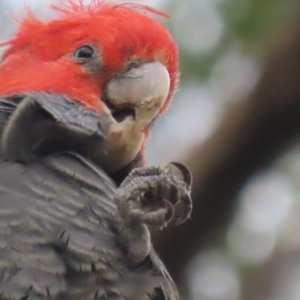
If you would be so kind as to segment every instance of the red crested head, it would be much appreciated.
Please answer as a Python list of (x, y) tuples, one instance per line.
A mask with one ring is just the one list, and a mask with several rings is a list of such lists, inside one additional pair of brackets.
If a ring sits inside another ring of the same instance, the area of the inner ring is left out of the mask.
[[(46, 92), (67, 95), (71, 98), (80, 102), (87, 106), (101, 111), (103, 107), (103, 101), (109, 101), (105, 94), (105, 86), (116, 74), (120, 74), (140, 63), (157, 61), (165, 66), (169, 74), (170, 82), (168, 95), (161, 107), (160, 112), (167, 107), (172, 97), (178, 81), (178, 50), (170, 34), (165, 27), (149, 15), (165, 15), (164, 13), (144, 5), (134, 4), (118, 4), (100, 0), (94, 0), (88, 5), (81, 0), (69, 0), (66, 5), (50, 7), (59, 13), (59, 18), (46, 22), (37, 19), (30, 11), (21, 23), (18, 33), (6, 45), (10, 46), (4, 54), (0, 69), (0, 95), (8, 95), (26, 92)], [(85, 58), (89, 56), (95, 56), (87, 64)]]
[[(164, 13), (144, 5), (136, 4), (122, 4), (101, 0), (91, 0), (91, 4), (84, 4), (82, 0), (69, 0), (60, 6), (51, 6), (59, 15), (56, 19), (45, 22), (36, 18), (30, 11), (20, 25), (20, 29), (14, 37), (4, 45), (8, 46), (0, 66), (0, 96), (20, 96), (26, 99), (17, 108), (2, 138), (2, 151), (9, 158), (22, 159), (25, 154), (30, 157), (33, 146), (36, 153), (43, 153), (52, 150), (55, 144), (55, 150), (68, 149), (82, 153), (108, 170), (118, 170), (133, 161), (143, 150), (150, 126), (156, 117), (166, 109), (172, 98), (178, 82), (178, 49), (168, 30), (152, 16), (166, 16)], [(47, 127), (47, 133), (41, 129), (35, 137), (28, 136), (28, 131), (35, 134), (37, 125), (39, 119), (40, 128)], [(17, 141), (16, 136), (25, 137)], [(49, 126), (49, 115), (52, 119)], [(41, 114), (40, 109), (47, 113)], [(28, 150), (24, 151), (25, 145)]]

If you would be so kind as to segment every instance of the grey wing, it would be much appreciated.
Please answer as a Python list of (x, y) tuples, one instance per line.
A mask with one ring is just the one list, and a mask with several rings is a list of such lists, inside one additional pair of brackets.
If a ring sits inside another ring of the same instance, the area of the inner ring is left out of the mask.
[(155, 274), (157, 276), (160, 278), (160, 287), (157, 293), (161, 293), (165, 296), (160, 298), (159, 297), (158, 295), (158, 300), (162, 299), (169, 300), (179, 300), (180, 298), (178, 290), (174, 282), (166, 268), (161, 260), (153, 248), (151, 248), (149, 256), (151, 261), (152, 261)]
[(58, 294), (66, 289), (64, 279), (65, 267), (63, 262), (52, 246), (52, 242), (49, 236), (45, 235), (45, 229), (40, 218), (33, 217), (30, 212), (34, 208), (35, 196), (25, 183), (28, 175), (22, 165), (2, 162), (0, 172), (0, 291), (1, 299), (20, 299), (27, 296), (31, 299), (41, 299), (44, 297)]
[[(69, 287), (66, 281), (66, 273), (72, 271), (89, 271), (106, 267), (104, 261), (98, 258), (115, 248), (114, 237), (109, 228), (109, 222), (104, 224), (109, 217), (116, 214), (116, 209), (107, 198), (106, 194), (112, 194), (114, 186), (107, 178), (77, 161), (65, 157), (57, 156), (26, 166), (16, 163), (2, 162), (0, 169), (0, 299), (21, 299), (26, 296), (30, 299), (55, 299), (59, 295), (66, 293), (70, 294)], [(114, 256), (122, 255), (115, 249)], [(100, 204), (94, 202), (99, 199), (103, 200)], [(99, 191), (99, 181), (103, 183)], [(113, 255), (107, 256), (113, 261)], [(100, 227), (98, 222), (103, 222)]]
[[(30, 216), (27, 209), (33, 205), (32, 194), (25, 183), (27, 175), (22, 165), (14, 163), (7, 163), (0, 160), (0, 299), (21, 299), (29, 295), (28, 299), (40, 299), (50, 293), (57, 294), (66, 289), (63, 275), (65, 271), (65, 267), (61, 259), (49, 244), (49, 240), (45, 235), (38, 221)], [(21, 98), (17, 97), (0, 97), (0, 136), (7, 120), (11, 114), (15, 109)]]
[(122, 221), (114, 202), (115, 186), (106, 175), (82, 157), (75, 155), (54, 155), (36, 163), (24, 166), (20, 164), (2, 162), (0, 168), (0, 300), (26, 299), (31, 300), (45, 299), (68, 300), (110, 299), (153, 300), (179, 300), (177, 289), (161, 261), (152, 249), (144, 263), (136, 267), (132, 266), (126, 256), (118, 236)]

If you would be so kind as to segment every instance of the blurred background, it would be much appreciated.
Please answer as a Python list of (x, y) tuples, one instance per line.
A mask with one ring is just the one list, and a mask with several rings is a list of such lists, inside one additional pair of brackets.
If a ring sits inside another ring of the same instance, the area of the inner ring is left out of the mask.
[[(153, 234), (155, 246), (180, 288), (184, 300), (300, 300), (300, 142), (300, 0), (147, 0), (146, 3), (165, 10), (173, 16), (170, 20), (163, 20), (171, 31), (179, 45), (181, 54), (181, 83), (172, 106), (167, 113), (156, 125), (147, 147), (147, 159), (149, 164), (164, 164), (173, 160), (184, 162), (191, 168), (194, 176), (193, 190), (194, 212), (191, 219), (184, 225)], [(29, 0), (0, 0), (0, 41), (6, 41), (15, 31), (18, 25), (9, 16), (22, 16), (25, 12), (24, 1), (37, 14), (46, 18), (54, 14), (46, 6), (51, 1)]]

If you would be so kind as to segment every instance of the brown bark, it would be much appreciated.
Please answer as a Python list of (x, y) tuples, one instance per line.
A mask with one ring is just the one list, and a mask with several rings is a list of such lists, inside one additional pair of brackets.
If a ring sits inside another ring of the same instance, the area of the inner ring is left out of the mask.
[(293, 32), (286, 31), (285, 39), (270, 51), (260, 81), (252, 94), (245, 100), (237, 103), (229, 110), (217, 132), (210, 139), (206, 144), (195, 148), (187, 160), (194, 176), (194, 189), (193, 193), (194, 205), (192, 220), (177, 228), (171, 228), (161, 233), (156, 237), (155, 245), (175, 280), (179, 282), (185, 268), (191, 257), (211, 241), (214, 234), (220, 230), (224, 231), (232, 217), (237, 201), (237, 195), (249, 177), (261, 169), (266, 167), (287, 149), (298, 136), (300, 131), (300, 23), (296, 26), (292, 26)]

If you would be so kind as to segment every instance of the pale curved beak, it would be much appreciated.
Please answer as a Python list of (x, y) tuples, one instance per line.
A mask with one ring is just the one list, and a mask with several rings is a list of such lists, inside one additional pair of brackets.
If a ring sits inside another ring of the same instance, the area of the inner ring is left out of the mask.
[(106, 95), (110, 104), (116, 108), (129, 107), (134, 110), (134, 130), (141, 131), (145, 129), (158, 114), (168, 96), (170, 87), (170, 77), (168, 71), (164, 65), (157, 61), (151, 62), (141, 64), (136, 67), (130, 69), (124, 73), (118, 74), (109, 81), (106, 86)]

